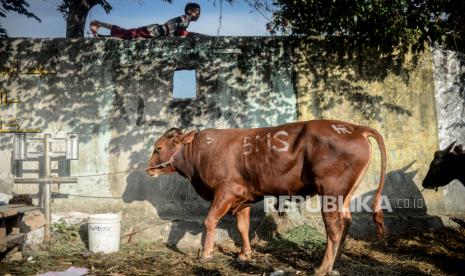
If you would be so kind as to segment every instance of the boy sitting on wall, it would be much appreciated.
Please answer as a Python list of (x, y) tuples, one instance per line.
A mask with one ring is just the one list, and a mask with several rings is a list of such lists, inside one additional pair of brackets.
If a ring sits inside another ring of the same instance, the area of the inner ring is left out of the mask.
[(145, 38), (152, 38), (162, 36), (181, 36), (183, 37), (195, 34), (193, 33), (187, 32), (187, 27), (191, 21), (197, 21), (200, 15), (200, 5), (196, 3), (188, 3), (185, 7), (185, 14), (171, 19), (162, 25), (158, 24), (153, 24), (137, 28), (127, 29), (122, 28), (116, 25), (111, 24), (94, 20), (95, 21), (90, 22), (90, 29), (94, 37), (104, 37), (98, 34), (98, 29), (102, 27), (110, 30), (110, 36), (125, 39), (131, 39), (140, 37)]

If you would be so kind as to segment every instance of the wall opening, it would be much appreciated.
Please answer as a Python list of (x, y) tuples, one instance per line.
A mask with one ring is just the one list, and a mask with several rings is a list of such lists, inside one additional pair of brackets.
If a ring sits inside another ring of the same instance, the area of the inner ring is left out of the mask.
[(196, 97), (197, 93), (196, 71), (193, 69), (181, 70), (175, 70), (173, 78), (173, 98), (185, 99), (194, 98)]

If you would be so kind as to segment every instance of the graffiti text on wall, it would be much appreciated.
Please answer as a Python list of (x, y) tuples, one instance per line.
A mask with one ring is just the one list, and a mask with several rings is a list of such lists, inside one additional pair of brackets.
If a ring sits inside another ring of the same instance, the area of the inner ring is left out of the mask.
[(9, 77), (21, 74), (32, 75), (36, 75), (43, 76), (52, 74), (56, 74), (56, 71), (47, 69), (43, 64), (38, 64), (34, 66), (21, 69), (21, 63), (19, 58), (17, 58), (13, 66), (6, 66), (1, 68), (0, 71), (0, 77)]
[(8, 97), (8, 92), (6, 92), (0, 91), (0, 106), (8, 106), (12, 104), (20, 103), (19, 99), (12, 99)]
[[(33, 129), (22, 129), (18, 122), (17, 118), (9, 118), (3, 119), (5, 118), (0, 117), (0, 133), (38, 133), (42, 130), (37, 128)], [(0, 91), (0, 107), (7, 107), (11, 105), (12, 104), (17, 104), (21, 101), (17, 98), (13, 99), (9, 98), (8, 93), (9, 92), (6, 92)]]

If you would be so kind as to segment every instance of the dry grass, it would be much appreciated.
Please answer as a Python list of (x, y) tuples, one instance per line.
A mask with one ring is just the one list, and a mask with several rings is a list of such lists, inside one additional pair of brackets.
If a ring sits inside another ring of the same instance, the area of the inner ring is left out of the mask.
[[(13, 262), (0, 264), (0, 271), (18, 275), (32, 275), (49, 271), (63, 271), (71, 266), (88, 267), (91, 275), (239, 275), (264, 275), (279, 269), (291, 275), (296, 274), (303, 275), (311, 272), (313, 267), (318, 265), (324, 252), (325, 240), (323, 235), (311, 227), (305, 225), (293, 229), (266, 241), (256, 239), (254, 247), (254, 260), (245, 264), (235, 260), (239, 249), (233, 244), (221, 244), (216, 247), (215, 260), (208, 263), (198, 262), (198, 251), (180, 251), (160, 243), (148, 243), (122, 244), (121, 252), (105, 255), (88, 253), (80, 237), (78, 228), (58, 228), (50, 250), (36, 253), (32, 261)], [(406, 233), (401, 236), (392, 236), (381, 242), (377, 242), (347, 238), (344, 253), (334, 268), (344, 275), (457, 275), (465, 270), (465, 231), (444, 228), (433, 232), (418, 232)]]

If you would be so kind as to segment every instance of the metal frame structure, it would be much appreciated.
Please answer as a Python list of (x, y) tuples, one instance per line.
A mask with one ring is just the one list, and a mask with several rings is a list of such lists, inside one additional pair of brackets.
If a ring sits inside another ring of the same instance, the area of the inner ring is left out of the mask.
[[(52, 138), (50, 134), (44, 134), (42, 138), (32, 137), (27, 137), (26, 134), (16, 134), (14, 140), (14, 144), (13, 161), (26, 161), (28, 160), (42, 157), (44, 164), (44, 178), (21, 178), (15, 177), (13, 182), (20, 184), (35, 184), (44, 185), (44, 203), (43, 205), (46, 221), (44, 236), (45, 241), (49, 241), (51, 237), (51, 184), (70, 184), (77, 183), (77, 178), (68, 177), (52, 176), (51, 171), (51, 161), (52, 157), (64, 157), (68, 160), (78, 160), (79, 156), (79, 142), (78, 135), (74, 133), (68, 133), (66, 138)], [(35, 148), (31, 150), (30, 144), (36, 144)], [(61, 147), (57, 146), (61, 144)]]

